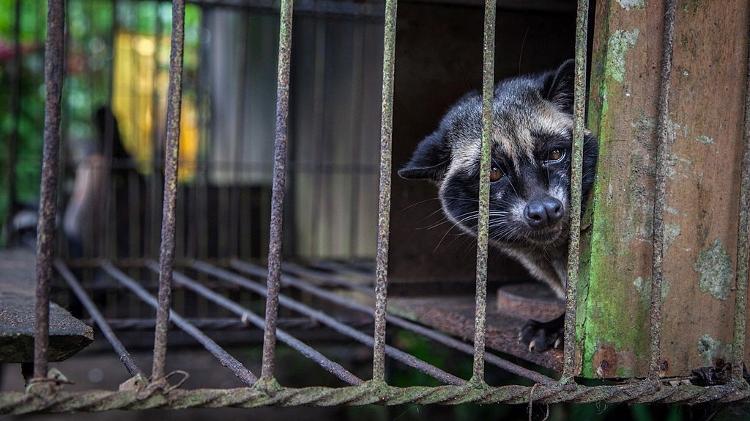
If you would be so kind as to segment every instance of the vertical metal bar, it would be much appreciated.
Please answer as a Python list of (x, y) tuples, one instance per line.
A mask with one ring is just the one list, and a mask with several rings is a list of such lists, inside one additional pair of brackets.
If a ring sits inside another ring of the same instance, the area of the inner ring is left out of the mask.
[(128, 372), (133, 376), (142, 374), (142, 372), (113, 331), (104, 317), (73, 274), (60, 259), (55, 262), (55, 267), (63, 278), (94, 321), (103, 335), (112, 346)]
[(386, 0), (385, 9), (382, 97), (381, 112), (380, 170), (379, 181), (378, 228), (376, 263), (374, 326), (373, 367), (373, 380), (379, 382), (385, 382), (386, 309), (387, 305), (388, 265), (390, 218), (391, 186), (392, 132), (393, 85), (395, 62), (395, 52), (397, 13), (397, 0)]
[[(750, 280), (748, 267), (750, 263), (750, 45), (748, 45), (747, 56), (746, 88), (743, 142), (744, 146), (743, 157), (741, 164), (741, 186), (739, 207), (738, 240), (737, 249), (735, 307), (734, 340), (732, 348), (734, 354), (732, 368), (734, 378), (741, 381), (743, 377), (743, 361), (745, 352), (747, 289)], [(748, 37), (750, 40), (750, 33), (747, 33)]]
[(484, 24), (483, 63), (482, 109), (482, 132), (479, 191), (479, 214), (477, 236), (476, 285), (474, 341), (474, 354), (472, 383), (484, 383), (484, 365), (486, 318), (487, 272), (489, 214), (489, 182), (493, 118), (493, 108), (494, 74), (496, 0), (485, 0)]
[(287, 157), (288, 125), (289, 93), (291, 54), (293, 0), (281, 0), (280, 11), (279, 47), (278, 55), (277, 84), (274, 166), (273, 172), (268, 263), (267, 295), (266, 299), (264, 336), (261, 379), (268, 380), (273, 378), (275, 362), (276, 327), (278, 308), (281, 268), (282, 229)]
[(575, 357), (575, 330), (577, 303), (577, 286), (579, 278), (579, 258), (582, 188), (582, 165), (585, 122), (586, 80), (589, 0), (579, 0), (577, 13), (575, 55), (574, 106), (574, 122), (572, 150), (570, 204), (570, 235), (567, 266), (566, 303), (564, 334), (564, 360), (562, 381), (566, 382), (574, 377), (576, 368)]
[(175, 220), (180, 126), (182, 87), (182, 78), (185, 4), (185, 0), (174, 0), (172, 11), (172, 27), (169, 80), (167, 111), (166, 132), (164, 191), (159, 272), (158, 304), (156, 321), (152, 373), (152, 381), (157, 381), (163, 378), (166, 355), (167, 334), (169, 319), (170, 300), (175, 248)]
[(64, 50), (65, 0), (48, 0), (47, 35), (45, 46), (45, 83), (46, 89), (44, 139), (40, 193), (39, 216), (37, 232), (36, 288), (34, 354), (34, 378), (45, 378), (47, 374), (49, 334), (49, 286), (52, 273), (52, 264), (55, 230), (57, 188), (61, 114), (61, 104), (64, 64), (63, 58)]
[(664, 238), (664, 224), (663, 219), (666, 200), (667, 169), (672, 140), (669, 131), (669, 106), (670, 82), (673, 53), (674, 25), (675, 20), (676, 0), (667, 0), (663, 23), (662, 57), (659, 92), (658, 113), (658, 132), (656, 160), (656, 180), (653, 221), (653, 260), (650, 307), (649, 315), (650, 323), (650, 347), (649, 378), (654, 379), (658, 378), (661, 364), (660, 355), (662, 291)]
[(11, 242), (13, 241), (12, 219), (16, 209), (17, 200), (16, 172), (17, 150), (19, 131), (21, 109), (20, 105), (21, 87), (22, 61), (22, 52), (20, 36), (22, 21), (21, 23), (22, 0), (16, 0), (14, 10), (14, 30), (13, 34), (14, 50), (14, 57), (13, 64), (10, 68), (9, 88), (10, 96), (10, 111), (12, 114), (12, 130), (8, 142), (6, 168), (6, 180), (8, 188), (8, 204), (5, 222), (6, 241)]

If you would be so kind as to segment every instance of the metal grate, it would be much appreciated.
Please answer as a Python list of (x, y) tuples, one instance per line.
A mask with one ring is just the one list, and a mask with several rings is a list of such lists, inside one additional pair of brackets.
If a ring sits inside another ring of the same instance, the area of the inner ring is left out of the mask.
[[(659, 379), (660, 363), (661, 294), (662, 262), (664, 235), (662, 220), (665, 204), (665, 167), (669, 151), (667, 125), (676, 0), (666, 0), (659, 98), (659, 128), (657, 162), (657, 193), (655, 203), (653, 278), (650, 310), (651, 336), (649, 377), (643, 380), (619, 385), (584, 386), (575, 382), (576, 343), (574, 336), (578, 272), (582, 150), (584, 126), (586, 81), (586, 48), (589, 1), (578, 1), (575, 92), (575, 121), (573, 153), (571, 230), (565, 327), (564, 369), (559, 382), (485, 352), (486, 284), (490, 139), (491, 135), (495, 20), (495, 0), (485, 2), (481, 176), (475, 312), (474, 348), (441, 333), (385, 313), (387, 303), (393, 85), (397, 0), (387, 0), (385, 6), (378, 239), (374, 299), (374, 309), (283, 273), (281, 258), (282, 223), (287, 157), (287, 131), (293, 0), (281, 0), (271, 228), (267, 269), (237, 259), (229, 262), (233, 272), (202, 261), (193, 261), (190, 269), (266, 297), (264, 318), (174, 269), (176, 180), (180, 114), (184, 11), (185, 0), (174, 0), (172, 30), (163, 213), (160, 261), (146, 263), (147, 268), (159, 273), (158, 294), (156, 298), (107, 260), (99, 268), (157, 310), (153, 367), (148, 380), (63, 261), (54, 261), (54, 232), (61, 98), (64, 12), (64, 0), (49, 0), (45, 69), (47, 88), (44, 149), (37, 258), (37, 290), (34, 376), (26, 393), (0, 393), (0, 413), (91, 411), (121, 409), (213, 407), (253, 407), (265, 405), (309, 405), (431, 403), (457, 404), (467, 402), (489, 403), (558, 402), (679, 402), (734, 401), (750, 399), (750, 390), (742, 376), (744, 350), (750, 207), (750, 95), (746, 101), (737, 272), (733, 375), (731, 384), (707, 387), (663, 384)], [(91, 315), (133, 378), (132, 387), (117, 391), (66, 392), (56, 387), (55, 380), (47, 378), (47, 357), (50, 280), (55, 267)], [(174, 282), (235, 313), (242, 321), (264, 329), (262, 367), (259, 377), (205, 335), (196, 325), (170, 309), (170, 293)], [(168, 381), (172, 374), (164, 373), (169, 320), (198, 341), (248, 386), (243, 388), (182, 390)], [(372, 378), (364, 381), (278, 327), (279, 306), (289, 308), (374, 349)], [(387, 322), (474, 356), (473, 373), (469, 380), (461, 379), (385, 343)], [(277, 384), (274, 374), (277, 338), (304, 355), (350, 386), (293, 388)], [(372, 314), (375, 332), (370, 336), (280, 292), (281, 285), (300, 290), (358, 313)], [(385, 379), (385, 357), (393, 358), (434, 378), (445, 385), (434, 387), (393, 387)], [(534, 386), (489, 386), (484, 381), (485, 361), (531, 380)], [(265, 287), (258, 279), (267, 278)]]

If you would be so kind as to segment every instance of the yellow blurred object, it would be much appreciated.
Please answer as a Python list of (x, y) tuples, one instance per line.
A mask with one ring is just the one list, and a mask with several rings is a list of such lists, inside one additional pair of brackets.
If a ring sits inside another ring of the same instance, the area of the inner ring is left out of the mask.
[[(162, 37), (157, 44), (157, 38), (153, 35), (145, 35), (126, 32), (118, 32), (115, 38), (113, 107), (114, 113), (118, 120), (124, 147), (136, 163), (139, 172), (146, 174), (151, 173), (154, 145), (154, 94), (156, 89), (158, 112), (156, 126), (159, 141), (163, 141), (166, 106), (166, 94), (168, 87), (169, 37)], [(186, 181), (192, 179), (195, 173), (199, 147), (198, 115), (195, 99), (189, 95), (183, 94), (180, 133), (179, 169), (178, 176), (179, 181)]]

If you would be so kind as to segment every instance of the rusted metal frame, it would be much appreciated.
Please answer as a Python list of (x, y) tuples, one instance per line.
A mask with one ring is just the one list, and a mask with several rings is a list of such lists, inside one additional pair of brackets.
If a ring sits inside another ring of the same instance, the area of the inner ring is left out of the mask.
[(158, 300), (159, 304), (157, 309), (152, 372), (151, 378), (152, 382), (159, 382), (163, 380), (166, 355), (168, 320), (169, 322), (172, 277), (175, 249), (175, 223), (178, 165), (182, 88), (182, 73), (183, 61), (185, 0), (174, 0), (172, 10), (172, 30), (167, 108), (164, 183), (163, 212), (162, 219)]
[[(347, 309), (371, 315), (373, 314), (373, 308), (359, 303), (344, 296), (321, 288), (299, 278), (285, 274), (281, 276), (282, 285), (291, 286)], [(473, 356), (473, 346), (437, 331), (399, 317), (387, 314), (386, 319), (389, 323), (426, 337), (446, 346)], [(493, 354), (485, 353), (485, 360), (491, 364), (510, 372), (539, 383), (548, 384), (555, 382), (553, 379), (505, 360)], [(256, 264), (235, 260), (230, 261), (230, 266), (236, 270), (254, 276), (263, 276), (264, 269)]]
[(6, 240), (9, 243), (14, 240), (12, 237), (13, 233), (12, 222), (18, 200), (17, 195), (16, 177), (17, 149), (19, 134), (21, 107), (20, 99), (21, 95), (21, 79), (23, 54), (20, 37), (22, 24), (21, 20), (22, 0), (16, 0), (14, 8), (14, 26), (13, 33), (14, 55), (13, 65), (9, 66), (10, 73), (9, 84), (10, 102), (9, 107), (12, 117), (12, 127), (7, 146), (6, 171), (6, 180), (8, 191), (8, 206), (6, 210), (5, 226)]
[[(208, 351), (224, 366), (231, 370), (242, 382), (251, 385), (256, 382), (257, 377), (239, 361), (228, 353), (220, 346), (179, 314), (168, 308), (170, 321), (201, 344)], [(144, 302), (155, 309), (161, 308), (161, 303), (151, 294), (136, 281), (112, 265), (110, 261), (106, 261), (99, 266), (110, 276), (127, 288), (137, 296)]]
[(62, 261), (58, 259), (54, 264), (57, 271), (70, 288), (94, 321), (103, 335), (115, 351), (128, 372), (132, 376), (142, 375), (143, 373), (127, 351), (122, 343), (113, 331), (111, 327), (74, 275)]
[(267, 280), (268, 294), (266, 295), (265, 324), (261, 379), (268, 382), (274, 377), (276, 332), (276, 322), (278, 314), (278, 303), (283, 227), (283, 210), (285, 190), (287, 155), (290, 72), (291, 58), (293, 0), (281, 0), (280, 11), (279, 47), (278, 56), (275, 137), (274, 142), (274, 162), (272, 186), (272, 198), (270, 220), (270, 231), (268, 259), (268, 275)]
[(387, 303), (388, 261), (390, 225), (392, 146), (393, 83), (395, 64), (395, 52), (397, 13), (397, 0), (386, 0), (385, 7), (382, 94), (379, 185), (377, 246), (375, 280), (374, 340), (373, 349), (373, 381), (385, 383), (386, 312)]
[(62, 93), (64, 65), (64, 41), (65, 9), (64, 0), (48, 0), (47, 35), (45, 46), (45, 83), (46, 89), (43, 158), (41, 178), (39, 212), (37, 236), (35, 323), (34, 350), (34, 367), (33, 374), (35, 379), (42, 379), (47, 377), (49, 334), (49, 287), (51, 278), (55, 239), (55, 229), (57, 197)]
[(574, 123), (572, 149), (570, 188), (570, 235), (568, 251), (566, 294), (566, 306), (564, 326), (564, 351), (563, 372), (561, 378), (562, 383), (571, 381), (576, 373), (576, 363), (575, 359), (576, 349), (575, 337), (577, 302), (577, 288), (579, 277), (580, 232), (581, 218), (582, 186), (582, 167), (586, 109), (585, 104), (587, 91), (586, 82), (589, 0), (578, 0), (576, 28), (575, 60), (574, 99)]
[[(746, 85), (744, 113), (744, 126), (743, 139), (744, 149), (741, 164), (741, 177), (737, 248), (734, 329), (734, 335), (732, 348), (733, 354), (732, 374), (735, 381), (743, 382), (743, 363), (745, 352), (747, 292), (748, 282), (750, 282), (749, 272), (750, 258), (750, 41), (748, 41), (747, 60)], [(750, 31), (746, 35), (746, 40), (750, 40)]]
[[(308, 306), (281, 293), (277, 299), (284, 306), (294, 311), (307, 316), (327, 326), (335, 331), (351, 338), (367, 346), (373, 346), (375, 341), (373, 337), (365, 334), (339, 321), (323, 312)], [(385, 344), (385, 353), (392, 358), (418, 370), (446, 384), (459, 385), (465, 383), (463, 380), (423, 361), (405, 352)], [(231, 272), (200, 261), (192, 263), (191, 268), (219, 279), (241, 286), (262, 296), (268, 296), (267, 289), (257, 282)], [(262, 278), (264, 274), (257, 274)]]
[(653, 212), (653, 259), (649, 314), (650, 330), (650, 355), (648, 376), (650, 380), (658, 379), (661, 368), (661, 321), (663, 266), (664, 242), (665, 235), (663, 218), (667, 199), (667, 174), (672, 140), (670, 136), (669, 119), (670, 82), (672, 66), (676, 0), (666, 0), (663, 23), (661, 68), (659, 84), (658, 115), (658, 122), (656, 158), (655, 196)]
[(487, 275), (489, 217), (490, 169), (493, 122), (494, 65), (495, 55), (495, 34), (496, 0), (485, 0), (484, 17), (483, 44), (482, 126), (480, 165), (479, 193), (478, 202), (479, 209), (477, 233), (476, 276), (475, 320), (474, 337), (474, 353), (473, 370), (471, 382), (477, 384), (484, 384), (484, 363), (486, 323)]
[[(265, 326), (264, 319), (248, 309), (233, 301), (215, 292), (194, 280), (179, 272), (174, 271), (174, 281), (206, 299), (238, 315), (240, 319), (243, 323), (249, 323), (261, 329)], [(363, 381), (339, 364), (329, 359), (313, 348), (286, 332), (277, 328), (277, 336), (279, 340), (294, 349), (346, 383), (354, 385), (362, 383)], [(156, 271), (157, 267), (153, 262), (146, 265), (152, 270)]]

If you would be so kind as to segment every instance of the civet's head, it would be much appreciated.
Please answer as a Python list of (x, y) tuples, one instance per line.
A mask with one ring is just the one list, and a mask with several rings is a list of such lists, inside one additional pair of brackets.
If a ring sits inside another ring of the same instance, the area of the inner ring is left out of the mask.
[[(574, 62), (570, 60), (561, 65), (556, 71), (508, 79), (500, 82), (494, 91), (490, 201), (490, 240), (496, 244), (543, 246), (564, 242), (567, 238), (569, 220), (571, 152), (573, 125), (573, 96)], [(402, 178), (431, 180), (438, 184), (443, 211), (455, 224), (474, 234), (477, 226), (481, 131), (481, 96), (471, 93), (458, 101), (443, 118), (437, 130), (421, 141), (408, 164), (398, 172)], [(583, 170), (583, 192), (584, 198), (593, 184), (597, 154), (597, 140), (586, 130), (584, 145)]]

